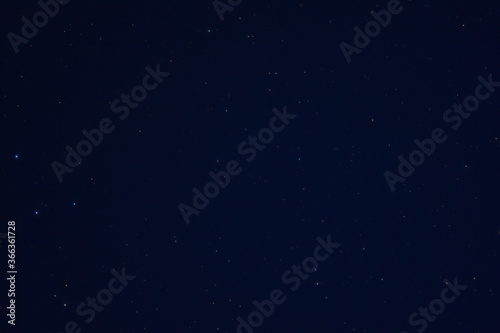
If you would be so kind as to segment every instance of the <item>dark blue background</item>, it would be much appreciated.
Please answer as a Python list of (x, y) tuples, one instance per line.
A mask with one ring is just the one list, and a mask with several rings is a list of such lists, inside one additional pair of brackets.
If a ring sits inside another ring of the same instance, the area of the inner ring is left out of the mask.
[[(4, 1), (2, 5), (1, 147), (1, 232), (6, 232), (8, 220), (16, 220), (17, 282), (17, 326), (3, 324), (2, 332), (62, 332), (67, 321), (75, 320), (84, 332), (236, 332), (236, 318), (254, 311), (252, 301), (266, 299), (273, 288), (285, 289), (280, 274), (312, 254), (318, 236), (331, 238), (342, 245), (295, 293), (287, 292), (287, 301), (255, 332), (417, 332), (408, 323), (408, 316), (440, 295), (444, 279), (457, 278), (469, 288), (427, 328), (428, 332), (493, 332), (498, 329), (498, 264), (500, 229), (498, 205), (500, 132), (498, 128), (500, 91), (495, 93), (455, 132), (441, 120), (445, 110), (474, 92), (479, 74), (500, 81), (498, 34), (499, 7), (494, 1), (459, 2), (401, 1), (404, 8), (348, 65), (338, 45), (343, 41), (352, 44), (355, 26), (363, 27), (371, 18), (370, 11), (387, 8), (385, 1), (245, 1), (220, 21), (210, 1), (71, 1), (15, 55), (6, 35), (10, 32), (20, 33), (22, 16), (31, 17), (39, 8), (35, 1)], [(238, 144), (267, 125), (274, 109), (286, 107), (297, 116), (252, 163), (242, 163), (243, 171), (187, 226), (177, 208), (180, 202), (191, 204), (193, 186), (200, 188), (209, 180), (208, 171), (221, 170), (230, 159), (244, 160), (237, 152)], [(60, 184), (50, 165), (55, 159), (63, 163), (66, 145), (75, 146), (83, 137), (80, 130), (94, 128), (103, 117), (112, 118), (117, 128)], [(396, 172), (398, 155), (408, 155), (415, 147), (413, 140), (427, 138), (435, 127), (442, 127), (450, 137), (392, 194), (382, 174), (387, 170)], [(146, 67), (159, 65), (171, 75), (123, 122), (110, 111), (109, 103), (142, 82)], [(136, 278), (88, 325), (75, 312), (76, 306), (108, 285), (112, 270), (124, 268)], [(6, 265), (6, 243), (0, 245)]]

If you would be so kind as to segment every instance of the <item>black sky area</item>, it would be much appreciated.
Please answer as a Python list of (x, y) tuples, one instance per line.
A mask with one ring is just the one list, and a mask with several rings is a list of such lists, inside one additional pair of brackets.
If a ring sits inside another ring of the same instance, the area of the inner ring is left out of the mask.
[[(500, 228), (498, 198), (500, 179), (500, 75), (498, 39), (500, 8), (495, 1), (434, 2), (421, 0), (295, 1), (208, 0), (204, 1), (79, 1), (55, 0), (23, 1), (3, 0), (1, 18), (0, 143), (1, 178), (0, 261), (3, 273), (0, 333), (172, 332), (231, 333), (289, 332), (410, 333), (423, 332), (486, 333), (499, 332)], [(38, 12), (47, 19), (32, 37), (26, 38), (26, 20), (32, 25)]]

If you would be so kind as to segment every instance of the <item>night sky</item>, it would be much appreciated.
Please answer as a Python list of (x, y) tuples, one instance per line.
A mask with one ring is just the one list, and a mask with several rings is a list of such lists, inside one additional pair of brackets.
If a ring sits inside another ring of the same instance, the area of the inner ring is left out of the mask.
[[(491, 333), (499, 330), (500, 228), (498, 197), (500, 181), (500, 49), (498, 42), (500, 7), (495, 1), (368, 0), (364, 1), (252, 1), (248, 0), (148, 1), (6, 0), (2, 2), (0, 171), (1, 181), (0, 257), (3, 277), (0, 332), (84, 333), (89, 332), (151, 332), (256, 333), (260, 332)], [(7, 264), (15, 260), (15, 274)]]

